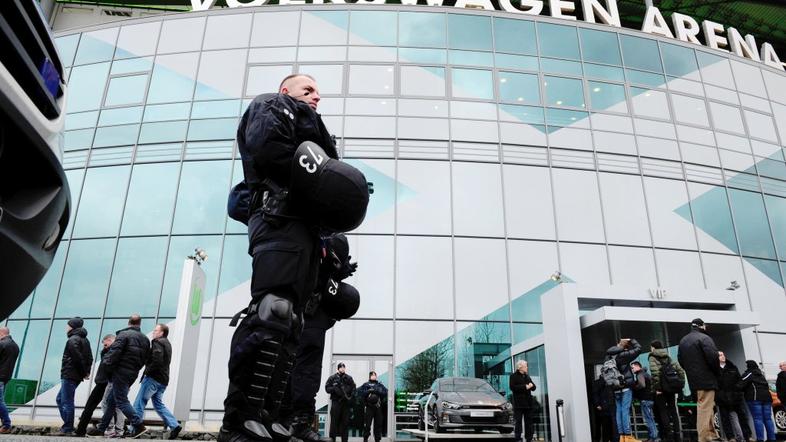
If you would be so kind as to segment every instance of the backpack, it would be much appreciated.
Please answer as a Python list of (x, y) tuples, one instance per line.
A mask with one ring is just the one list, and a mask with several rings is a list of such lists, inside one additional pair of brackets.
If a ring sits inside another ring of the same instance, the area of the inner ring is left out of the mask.
[(246, 180), (241, 181), (232, 188), (229, 194), (227, 205), (227, 211), (230, 218), (247, 225), (249, 220), (249, 209), (251, 197), (251, 193), (245, 181)]
[(613, 357), (604, 362), (601, 368), (601, 376), (606, 385), (615, 389), (623, 388), (624, 380), (622, 375), (617, 366), (616, 359), (617, 358)]
[(673, 363), (670, 361), (662, 366), (660, 376), (661, 390), (665, 392), (674, 394), (683, 391), (685, 383), (685, 379), (684, 374), (677, 370)]

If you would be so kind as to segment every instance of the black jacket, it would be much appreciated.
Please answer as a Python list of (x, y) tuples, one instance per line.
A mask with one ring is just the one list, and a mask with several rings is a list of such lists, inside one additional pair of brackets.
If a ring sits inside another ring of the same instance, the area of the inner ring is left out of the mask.
[(635, 384), (633, 388), (633, 397), (640, 401), (645, 400), (653, 401), (654, 397), (652, 391), (652, 379), (650, 373), (643, 367), (639, 372), (635, 374)]
[[(536, 387), (530, 376), (527, 374), (523, 374), (516, 370), (510, 375), (509, 382), (509, 387), (512, 392), (513, 400), (513, 406), (518, 409), (522, 409), (533, 408), (533, 404), (532, 391), (535, 391)], [(534, 386), (528, 390), (526, 386), (530, 383)]]
[(776, 384), (776, 389), (777, 395), (782, 404), (786, 404), (786, 371), (780, 371), (777, 377)]
[(716, 404), (720, 406), (731, 407), (743, 401), (743, 393), (740, 388), (741, 382), (741, 376), (738, 369), (735, 364), (727, 360), (725, 366), (721, 368), (721, 373), (719, 377), (719, 387), (715, 397)]
[(618, 370), (623, 377), (626, 386), (630, 387), (635, 384), (635, 378), (629, 364), (640, 355), (642, 346), (634, 339), (629, 340), (630, 347), (627, 350), (617, 345), (609, 348), (606, 353), (606, 360), (615, 358)]
[(352, 397), (355, 391), (356, 385), (353, 379), (350, 375), (346, 374), (335, 373), (328, 378), (325, 385), (325, 391), (330, 395), (330, 399), (334, 401), (349, 401)]
[(0, 339), (0, 382), (7, 383), (13, 375), (14, 368), (19, 354), (19, 348), (10, 335)]
[(596, 413), (606, 416), (614, 416), (616, 412), (616, 405), (614, 391), (610, 386), (606, 385), (605, 380), (601, 377), (592, 382), (592, 404)]
[(98, 368), (96, 372), (95, 378), (94, 380), (96, 384), (105, 384), (109, 382), (109, 374), (106, 365), (103, 360), (108, 352), (108, 348), (102, 348), (100, 355), (100, 363)]
[(139, 327), (135, 326), (130, 326), (121, 330), (116, 333), (116, 339), (103, 359), (103, 361), (106, 366), (112, 382), (121, 382), (130, 386), (135, 381), (141, 368), (146, 364), (150, 350), (150, 344), (148, 338), (141, 332)]
[(166, 386), (169, 382), (169, 369), (172, 353), (171, 345), (166, 337), (155, 339), (151, 342), (151, 349), (144, 373), (144, 376), (149, 377), (161, 384)]
[(61, 379), (68, 379), (76, 382), (80, 382), (89, 375), (93, 361), (92, 349), (87, 338), (88, 333), (84, 328), (79, 327), (71, 330), (67, 333), (68, 338), (63, 353), (61, 367)]
[(681, 366), (686, 372), (688, 383), (692, 392), (695, 393), (699, 390), (717, 390), (718, 386), (718, 377), (720, 374), (720, 367), (717, 348), (712, 338), (698, 328), (693, 328), (690, 333), (683, 337), (679, 344), (678, 353), (678, 359)]
[(381, 407), (381, 406), (386, 400), (388, 392), (387, 388), (382, 384), (377, 381), (368, 381), (357, 389), (357, 395), (363, 402), (367, 406)]
[(338, 159), (335, 143), (319, 115), (306, 104), (287, 95), (270, 93), (259, 95), (250, 103), (239, 124), (237, 132), (238, 149), (242, 159), (245, 180), (249, 188), (253, 191), (268, 177), (279, 185), (285, 187), (289, 186), (293, 159), (297, 147), (304, 141), (311, 141), (319, 145), (330, 158)]
[(748, 369), (743, 373), (741, 381), (739, 385), (744, 392), (745, 401), (758, 401), (771, 403), (772, 399), (768, 383), (764, 375), (758, 367), (748, 364)]

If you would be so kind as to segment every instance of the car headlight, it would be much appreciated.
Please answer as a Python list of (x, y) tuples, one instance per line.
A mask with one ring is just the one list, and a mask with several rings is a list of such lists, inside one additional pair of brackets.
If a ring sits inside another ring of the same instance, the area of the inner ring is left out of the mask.
[(442, 404), (443, 408), (456, 410), (461, 409), (462, 406), (458, 404), (446, 401), (443, 401)]
[(513, 407), (511, 403), (510, 402), (506, 402), (502, 405), (502, 409), (505, 410), (511, 410)]

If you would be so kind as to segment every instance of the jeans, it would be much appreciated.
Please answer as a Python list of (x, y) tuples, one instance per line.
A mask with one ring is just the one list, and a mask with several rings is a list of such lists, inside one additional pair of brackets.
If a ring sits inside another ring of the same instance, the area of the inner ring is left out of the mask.
[(616, 412), (616, 421), (618, 433), (621, 435), (631, 435), (630, 411), (632, 400), (632, 390), (627, 388), (623, 390), (615, 392)]
[(756, 401), (747, 401), (748, 407), (751, 413), (754, 423), (756, 438), (758, 441), (765, 440), (765, 428), (766, 430), (766, 440), (776, 441), (776, 435), (774, 425), (772, 418), (772, 405), (770, 402)]
[(745, 410), (746, 406), (742, 400), (735, 402), (736, 403), (720, 405), (718, 407), (723, 431), (726, 438), (730, 440), (743, 441), (747, 442), (750, 437), (750, 431), (748, 423), (747, 414)]
[(5, 402), (4, 397), (6, 382), (0, 382), (0, 419), (2, 422), (2, 428), (11, 428), (11, 421), (9, 413)]
[(648, 433), (649, 439), (653, 440), (658, 439), (659, 435), (657, 426), (655, 422), (654, 415), (653, 411), (654, 401), (650, 400), (641, 400), (641, 410), (646, 424), (648, 429)]
[(105, 430), (114, 430), (114, 431), (122, 434), (124, 432), (126, 419), (124, 414), (119, 409), (115, 408), (112, 411), (107, 405), (109, 398), (112, 394), (112, 383), (107, 383), (105, 391), (102, 400), (101, 404), (102, 410), (102, 418), (104, 414), (109, 413), (114, 417), (114, 427), (106, 428)]
[(115, 414), (115, 409), (119, 409), (131, 422), (132, 426), (141, 425), (142, 421), (141, 416), (137, 415), (134, 409), (129, 402), (128, 397), (129, 385), (119, 381), (112, 381), (111, 393), (106, 400), (106, 405), (107, 409), (102, 418), (102, 422), (98, 428), (103, 431), (108, 427), (110, 422)]
[(80, 382), (67, 379), (61, 379), (61, 388), (56, 397), (56, 401), (63, 424), (61, 431), (65, 433), (70, 433), (74, 431), (74, 421), (75, 415), (74, 400), (75, 391)]
[(166, 388), (166, 386), (149, 377), (143, 377), (140, 389), (136, 398), (134, 405), (135, 412), (140, 418), (144, 416), (144, 410), (149, 400), (152, 400), (153, 406), (157, 414), (160, 416), (164, 423), (169, 429), (173, 429), (179, 426), (177, 419), (173, 415), (166, 407), (163, 402), (162, 396)]

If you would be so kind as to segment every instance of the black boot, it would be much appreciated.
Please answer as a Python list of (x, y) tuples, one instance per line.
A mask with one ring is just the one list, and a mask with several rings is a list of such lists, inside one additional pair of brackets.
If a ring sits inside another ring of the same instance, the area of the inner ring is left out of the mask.
[(329, 438), (323, 438), (317, 432), (313, 430), (311, 423), (313, 422), (313, 416), (308, 416), (304, 415), (295, 417), (290, 428), (290, 432), (292, 437), (300, 439), (305, 442), (329, 442), (334, 439)]

